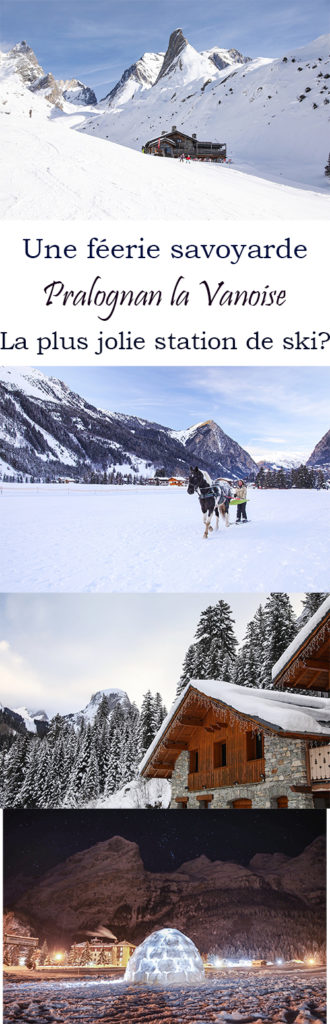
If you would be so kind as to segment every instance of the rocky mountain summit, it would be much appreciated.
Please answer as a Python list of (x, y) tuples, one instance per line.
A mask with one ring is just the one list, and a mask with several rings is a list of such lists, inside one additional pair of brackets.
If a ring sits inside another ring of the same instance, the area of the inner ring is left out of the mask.
[(330, 430), (328, 430), (314, 448), (306, 464), (310, 468), (324, 471), (322, 472), (330, 473)]
[(51, 935), (60, 942), (106, 925), (118, 935), (138, 943), (155, 928), (175, 927), (187, 934), (202, 950), (218, 944), (224, 955), (250, 948), (252, 955), (269, 955), (275, 949), (286, 952), (297, 949), (306, 931), (306, 914), (308, 918), (309, 942), (323, 931), (323, 914), (320, 923), (319, 908), (323, 906), (325, 879), (325, 844), (322, 837), (317, 839), (298, 857), (280, 859), (275, 857), (276, 875), (269, 874), (267, 857), (257, 855), (248, 866), (221, 860), (213, 862), (203, 855), (171, 872), (163, 872), (146, 870), (137, 844), (119, 835), (80, 852), (53, 868), (20, 898), (13, 909), (24, 917), (39, 934)]
[(17, 73), (22, 81), (32, 92), (41, 93), (51, 103), (61, 108), (64, 100), (77, 105), (92, 106), (96, 104), (97, 100), (94, 91), (76, 79), (56, 80), (52, 72), (45, 72), (39, 63), (33, 49), (23, 40), (14, 46), (8, 53), (8, 61)]

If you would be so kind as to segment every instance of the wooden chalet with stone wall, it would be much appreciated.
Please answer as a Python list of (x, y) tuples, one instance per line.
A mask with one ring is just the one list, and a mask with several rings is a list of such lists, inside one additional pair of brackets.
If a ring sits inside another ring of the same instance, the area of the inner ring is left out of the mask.
[(177, 699), (144, 757), (140, 767), (141, 774), (146, 778), (155, 777), (171, 779), (172, 793), (171, 806), (179, 808), (311, 808), (317, 803), (310, 780), (309, 751), (313, 742), (330, 744), (330, 704), (325, 697), (304, 696), (245, 687), (218, 681), (196, 681), (192, 680)]
[[(275, 665), (272, 672), (273, 685), (275, 689), (289, 688), (330, 694), (330, 598), (327, 598), (308, 622), (300, 631)], [(313, 739), (308, 743), (308, 781), (314, 800), (315, 807), (330, 807), (330, 744), (327, 740)]]
[(226, 160), (226, 145), (222, 143), (198, 141), (196, 134), (190, 136), (179, 130), (174, 125), (169, 132), (163, 131), (160, 136), (148, 141), (143, 148), (145, 153), (162, 157), (179, 158), (182, 156), (200, 160), (210, 160), (218, 162)]

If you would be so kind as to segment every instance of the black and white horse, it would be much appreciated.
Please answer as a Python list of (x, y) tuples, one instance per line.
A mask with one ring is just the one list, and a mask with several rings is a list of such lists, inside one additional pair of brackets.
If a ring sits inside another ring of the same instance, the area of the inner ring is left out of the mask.
[(187, 492), (191, 494), (197, 493), (198, 495), (205, 526), (204, 537), (207, 538), (209, 531), (212, 531), (211, 520), (214, 512), (216, 517), (216, 529), (219, 529), (219, 511), (225, 521), (225, 525), (229, 527), (229, 519), (228, 512), (230, 500), (230, 495), (225, 493), (223, 487), (219, 484), (213, 484), (209, 475), (206, 471), (202, 471), (196, 466), (190, 468)]

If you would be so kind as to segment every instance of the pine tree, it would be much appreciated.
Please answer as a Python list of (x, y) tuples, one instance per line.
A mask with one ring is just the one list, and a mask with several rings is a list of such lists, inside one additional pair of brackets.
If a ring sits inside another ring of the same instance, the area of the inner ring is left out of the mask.
[(149, 747), (154, 737), (154, 713), (153, 698), (150, 690), (144, 695), (141, 708), (141, 717), (140, 721), (141, 727), (141, 743), (142, 753), (144, 754)]
[(42, 966), (44, 964), (49, 954), (49, 950), (48, 945), (46, 940), (44, 940), (41, 947), (39, 957), (39, 962)]
[(303, 605), (303, 611), (299, 617), (297, 624), (298, 630), (302, 628), (315, 613), (323, 602), (324, 602), (329, 595), (328, 593), (311, 593), (306, 593), (302, 603)]
[(270, 689), (272, 688), (272, 668), (281, 656), (296, 634), (295, 620), (293, 610), (288, 595), (284, 593), (272, 593), (265, 604), (265, 636), (263, 646), (262, 669), (260, 680), (260, 687)]
[(161, 694), (157, 692), (153, 700), (153, 725), (154, 737), (161, 726), (163, 721), (167, 714), (167, 710), (163, 702)]
[(244, 685), (250, 687), (261, 687), (263, 678), (263, 667), (266, 624), (265, 610), (260, 604), (253, 618), (248, 625), (242, 647), (239, 653), (237, 661), (235, 678), (231, 680), (236, 682), (240, 685)]
[(179, 695), (191, 679), (213, 679), (230, 681), (236, 656), (237, 640), (235, 636), (233, 627), (234, 621), (230, 607), (224, 600), (219, 600), (216, 604), (208, 606), (201, 614), (196, 631), (194, 642), (188, 649), (184, 661), (181, 675), (176, 694)]
[(6, 757), (5, 764), (4, 796), (5, 806), (10, 807), (14, 805), (23, 784), (30, 751), (30, 741), (28, 737), (18, 735)]
[(210, 639), (209, 648), (206, 658), (206, 663), (204, 667), (204, 675), (200, 678), (223, 679), (229, 682), (231, 673), (231, 667), (235, 660), (236, 656), (236, 649), (238, 642), (235, 636), (233, 627), (234, 621), (230, 607), (225, 601), (219, 600), (215, 606), (211, 606), (209, 617), (209, 633)]
[(78, 807), (85, 801), (84, 792), (85, 782), (86, 784), (86, 792), (90, 787), (90, 774), (88, 784), (86, 780), (90, 767), (90, 763), (95, 755), (91, 725), (88, 723), (87, 727), (79, 731), (76, 760), (70, 779), (68, 789), (65, 797), (64, 804), (67, 807)]
[(184, 689), (191, 679), (195, 677), (194, 667), (195, 661), (195, 645), (191, 644), (188, 648), (187, 652), (184, 659), (181, 676), (177, 688), (177, 696), (181, 694)]
[(38, 807), (39, 795), (39, 741), (35, 737), (30, 744), (30, 748), (26, 766), (26, 770), (21, 788), (11, 806), (17, 807), (30, 808)]

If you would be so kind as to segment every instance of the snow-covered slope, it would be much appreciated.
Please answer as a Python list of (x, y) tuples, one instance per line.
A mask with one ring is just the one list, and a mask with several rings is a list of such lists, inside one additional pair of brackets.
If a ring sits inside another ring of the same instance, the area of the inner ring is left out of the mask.
[(121, 107), (120, 118), (115, 110), (97, 112), (82, 125), (82, 130), (140, 149), (147, 140), (157, 136), (174, 125), (188, 134), (196, 133), (198, 138), (227, 143), (227, 154), (237, 167), (266, 177), (314, 186), (324, 184), (324, 166), (327, 155), (330, 113), (330, 35), (323, 35), (308, 45), (278, 58), (258, 58), (246, 63), (240, 53), (229, 68), (219, 70), (212, 50), (199, 55), (178, 31), (172, 35), (160, 74), (152, 87), (138, 93)]
[[(15, 61), (3, 53), (0, 57), (0, 144), (7, 155), (1, 171), (0, 215), (4, 219), (133, 219), (216, 219), (231, 220), (272, 218), (281, 220), (324, 219), (329, 211), (329, 186), (323, 172), (327, 151), (328, 107), (323, 104), (328, 94), (321, 95), (322, 102), (315, 111), (307, 95), (304, 103), (293, 102), (289, 121), (277, 111), (279, 102), (286, 110), (286, 90), (273, 100), (276, 130), (281, 141), (272, 144), (274, 127), (262, 126), (258, 112), (264, 114), (257, 88), (262, 83), (257, 75), (268, 71), (256, 61), (237, 67), (231, 85), (223, 86), (215, 76), (223, 75), (209, 59), (211, 83), (202, 88), (206, 80), (200, 77), (196, 96), (189, 81), (176, 99), (172, 80), (189, 72), (178, 68), (115, 109), (102, 105), (96, 109), (66, 102), (61, 91), (60, 109), (50, 95), (52, 89), (31, 90), (30, 74), (36, 74), (38, 83), (42, 69), (29, 58), (28, 79), (24, 81)], [(189, 131), (195, 131), (227, 142), (234, 155), (235, 167), (193, 163), (188, 169), (177, 161), (152, 159), (127, 147), (140, 149), (143, 143), (161, 128), (170, 128), (173, 122)], [(242, 82), (256, 90), (252, 105), (235, 85)], [(328, 89), (326, 58), (322, 57), (323, 88)], [(299, 189), (287, 186), (294, 180), (299, 183)], [(301, 189), (301, 182), (306, 182), (310, 191)], [(239, 171), (240, 166), (249, 171), (248, 175)], [(289, 64), (281, 64), (287, 75)], [(308, 74), (320, 74), (311, 68)], [(125, 143), (118, 146), (112, 140)]]

